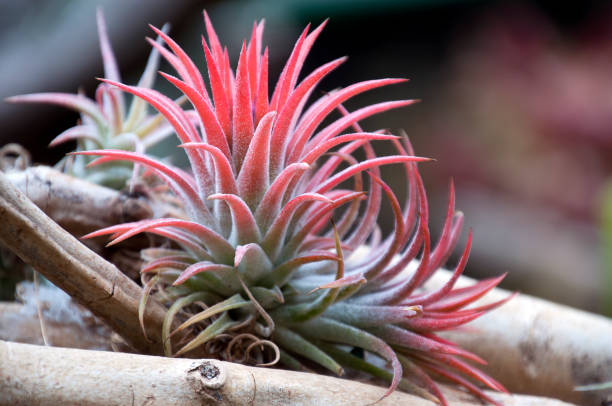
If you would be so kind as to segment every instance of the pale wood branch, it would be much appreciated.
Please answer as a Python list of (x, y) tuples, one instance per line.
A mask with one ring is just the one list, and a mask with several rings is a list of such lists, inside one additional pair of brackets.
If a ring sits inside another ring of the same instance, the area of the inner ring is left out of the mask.
[[(507, 304), (468, 325), (464, 332), (449, 332), (446, 336), (489, 361), (485, 369), (512, 391), (559, 397), (565, 400), (585, 404), (599, 404), (612, 394), (605, 392), (580, 393), (573, 390), (577, 386), (612, 380), (612, 347), (609, 343), (612, 336), (612, 323), (609, 319), (530, 297), (521, 295)], [(160, 353), (160, 332), (165, 309), (154, 302), (148, 307), (146, 327), (154, 343), (148, 343), (140, 332), (137, 316), (137, 307), (141, 289), (113, 266), (90, 251), (43, 214), (0, 173), (0, 240), (49, 279), (104, 320), (138, 349), (151, 353)], [(429, 289), (434, 289), (449, 279), (447, 271), (440, 271), (430, 280)], [(486, 302), (502, 299), (511, 293), (496, 288), (482, 300)], [(464, 286), (475, 282), (468, 278), (461, 278), (456, 286)]]
[(65, 174), (47, 166), (35, 166), (23, 170), (5, 172), (6, 178), (57, 223), (72, 234), (78, 236), (106, 227), (126, 222), (139, 220), (151, 217), (154, 213), (148, 201), (141, 198), (131, 197), (112, 189), (105, 187)]
[(161, 338), (161, 327), (166, 310), (160, 305), (152, 301), (148, 304), (145, 316), (145, 325), (150, 341), (146, 339), (139, 328), (138, 315), (138, 305), (141, 289), (138, 285), (122, 273), (117, 268), (94, 253), (49, 218), (7, 179), (4, 174), (0, 172), (0, 242), (10, 249), (23, 260), (108, 324), (111, 328), (119, 333), (131, 345), (138, 350), (155, 354), (162, 353)]
[[(133, 405), (217, 405), (288, 406), (311, 405), (340, 406), (371, 405), (382, 397), (386, 389), (358, 382), (316, 374), (252, 367), (215, 360), (176, 359), (141, 355), (37, 346), (0, 341), (0, 404), (21, 405), (80, 405), (84, 406)], [(509, 406), (536, 405), (564, 406), (562, 401), (521, 396), (512, 396), (495, 393), (490, 395)], [(432, 402), (396, 391), (376, 405), (395, 405), (434, 406)], [(446, 388), (445, 393), (453, 406), (481, 404), (469, 395)]]

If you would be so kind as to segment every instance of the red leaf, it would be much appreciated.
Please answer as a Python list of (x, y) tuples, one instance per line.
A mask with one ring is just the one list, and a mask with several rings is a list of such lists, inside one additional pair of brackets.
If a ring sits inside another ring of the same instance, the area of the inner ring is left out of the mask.
[(232, 154), (235, 167), (239, 171), (242, 165), (243, 159), (246, 154), (253, 135), (252, 97), (249, 88), (249, 81), (247, 67), (246, 45), (243, 43), (238, 64), (236, 80), (234, 87), (233, 122), (232, 147)]

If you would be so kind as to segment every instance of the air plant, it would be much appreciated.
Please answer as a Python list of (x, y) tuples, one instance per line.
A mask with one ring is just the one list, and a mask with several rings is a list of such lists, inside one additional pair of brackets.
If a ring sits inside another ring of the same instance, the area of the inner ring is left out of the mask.
[[(76, 94), (58, 93), (38, 93), (8, 97), (7, 101), (17, 103), (46, 103), (58, 105), (72, 109), (80, 113), (80, 119), (76, 126), (67, 129), (52, 140), (49, 146), (55, 146), (68, 141), (77, 141), (76, 151), (105, 148), (143, 152), (172, 133), (173, 129), (164, 119), (162, 114), (151, 115), (147, 111), (147, 103), (135, 96), (129, 105), (124, 93), (105, 83), (101, 83), (96, 89), (95, 100), (89, 99), (80, 92)], [(128, 180), (137, 173), (132, 164), (119, 162), (94, 168), (86, 168), (92, 158), (81, 156), (76, 156), (62, 160), (58, 165), (74, 176), (96, 183), (119, 189), (123, 188)], [(104, 69), (105, 78), (114, 81), (120, 81), (120, 75), (116, 60), (108, 37), (103, 12), (98, 8), (97, 17), (98, 33)], [(153, 86), (159, 61), (159, 52), (154, 48), (150, 55), (145, 69), (138, 83), (138, 87), (149, 88)]]
[[(222, 47), (208, 17), (204, 12), (208, 41), (201, 37), (212, 95), (192, 60), (169, 36), (152, 26), (168, 47), (150, 41), (180, 76), (160, 73), (190, 100), (197, 118), (161, 93), (148, 88), (128, 86), (111, 79), (101, 79), (105, 86), (113, 86), (147, 101), (167, 119), (180, 139), (192, 168), (189, 173), (137, 152), (109, 149), (74, 152), (79, 156), (100, 156), (89, 165), (119, 161), (140, 164), (161, 178), (182, 202), (185, 218), (159, 218), (113, 226), (90, 234), (86, 238), (111, 234), (113, 245), (145, 231), (172, 239), (176, 245), (142, 250), (144, 295), (141, 301), (141, 316), (150, 295), (169, 306), (162, 332), (166, 356), (180, 356), (193, 351), (229, 360), (271, 365), (278, 361), (289, 368), (303, 369), (317, 365), (342, 376), (345, 367), (366, 372), (391, 382), (385, 397), (398, 387), (446, 403), (430, 374), (445, 378), (494, 403), (473, 381), (504, 392), (503, 386), (466, 361), (485, 363), (481, 358), (436, 335), (436, 331), (457, 328), (506, 301), (466, 309), (502, 281), (504, 275), (460, 288), (453, 287), (465, 268), (472, 241), (471, 230), (460, 260), (448, 281), (439, 289), (425, 292), (421, 286), (447, 261), (461, 233), (463, 215), (454, 209), (454, 190), (451, 182), (448, 209), (440, 238), (434, 246), (429, 239), (427, 196), (416, 165), (429, 159), (415, 156), (408, 140), (383, 131), (365, 132), (357, 122), (378, 113), (412, 104), (413, 100), (388, 101), (349, 112), (342, 106), (346, 100), (369, 90), (405, 81), (399, 78), (363, 81), (326, 94), (308, 104), (314, 86), (346, 60), (342, 57), (318, 68), (297, 83), (306, 56), (326, 23), (309, 32), (309, 26), (302, 32), (284, 68), (272, 94), (268, 96), (268, 48), (262, 50), (263, 21), (253, 25), (251, 40), (243, 42), (236, 71), (231, 70), (227, 49)], [(397, 165), (407, 182), (407, 200), (403, 205), (380, 175), (381, 165)], [(385, 238), (376, 224), (383, 197), (389, 201), (395, 221), (393, 232)], [(379, 158), (372, 147), (373, 141), (390, 143), (397, 153)], [(321, 129), (323, 123), (333, 111), (340, 111), (342, 116)], [(360, 149), (366, 156), (360, 163), (353, 154)], [(386, 359), (390, 369), (379, 363)]]

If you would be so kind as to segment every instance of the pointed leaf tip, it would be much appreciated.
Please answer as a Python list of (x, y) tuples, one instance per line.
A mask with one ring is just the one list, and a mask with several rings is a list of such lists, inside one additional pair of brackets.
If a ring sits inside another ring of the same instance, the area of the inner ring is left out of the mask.
[(235, 251), (234, 266), (235, 267), (237, 268), (240, 264), (241, 262), (248, 250), (252, 248), (254, 244), (247, 244), (243, 245), (239, 245), (237, 246)]

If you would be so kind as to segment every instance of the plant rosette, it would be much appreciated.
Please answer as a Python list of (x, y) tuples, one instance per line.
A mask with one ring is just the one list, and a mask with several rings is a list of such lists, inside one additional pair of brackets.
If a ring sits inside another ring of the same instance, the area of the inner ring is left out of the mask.
[[(167, 121), (179, 138), (191, 166), (186, 172), (136, 150), (90, 149), (74, 152), (72, 156), (98, 156), (89, 166), (127, 161), (147, 168), (165, 182), (184, 207), (184, 218), (160, 218), (112, 226), (85, 236), (111, 235), (112, 245), (145, 231), (173, 240), (178, 248), (149, 248), (142, 251), (144, 292), (141, 302), (141, 318), (150, 295), (168, 307), (162, 331), (166, 356), (178, 356), (195, 352), (228, 360), (267, 366), (277, 363), (300, 371), (316, 364), (341, 376), (347, 367), (391, 382), (386, 395), (398, 388), (447, 403), (431, 375), (455, 382), (485, 400), (495, 403), (476, 383), (504, 392), (504, 387), (473, 365), (486, 361), (435, 334), (439, 331), (453, 329), (470, 322), (509, 299), (475, 307), (468, 307), (500, 283), (504, 275), (460, 288), (454, 286), (466, 265), (472, 241), (471, 230), (459, 261), (447, 282), (435, 291), (425, 292), (421, 286), (447, 262), (462, 231), (463, 215), (454, 209), (455, 197), (451, 181), (446, 218), (439, 238), (434, 245), (429, 235), (427, 198), (417, 165), (430, 159), (415, 156), (407, 137), (394, 135), (384, 130), (367, 132), (358, 123), (372, 115), (413, 104), (414, 100), (385, 101), (348, 112), (342, 103), (370, 89), (401, 83), (404, 79), (383, 79), (360, 82), (309, 100), (317, 84), (346, 60), (342, 57), (319, 67), (299, 81), (302, 65), (325, 23), (311, 31), (309, 26), (300, 35), (270, 96), (268, 92), (268, 49), (262, 46), (264, 22), (254, 23), (250, 40), (243, 43), (236, 71), (231, 68), (227, 50), (220, 43), (206, 12), (204, 16), (208, 40), (201, 38), (211, 91), (196, 66), (179, 45), (161, 30), (151, 27), (163, 42), (149, 41), (179, 75), (160, 74), (182, 92), (194, 108), (186, 111), (179, 104), (150, 87), (128, 86), (111, 77), (102, 80), (103, 93), (112, 96), (117, 88), (151, 104)], [(382, 165), (396, 165), (407, 184), (407, 195), (403, 204), (379, 174)], [(384, 238), (377, 223), (383, 198), (389, 202), (394, 218), (394, 231)], [(378, 157), (372, 145), (376, 142), (390, 143), (396, 154)], [(329, 119), (333, 112), (341, 112), (339, 119)], [(378, 358), (385, 360), (387, 366), (374, 362)], [(412, 263), (412, 273), (403, 272)], [(357, 151), (366, 158), (359, 161)]]

